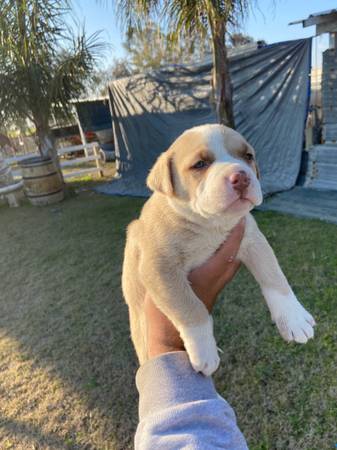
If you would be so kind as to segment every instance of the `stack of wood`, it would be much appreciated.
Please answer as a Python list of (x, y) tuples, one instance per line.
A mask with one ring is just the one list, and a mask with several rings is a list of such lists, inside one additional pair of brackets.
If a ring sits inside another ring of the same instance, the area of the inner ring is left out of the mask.
[(334, 144), (330, 144), (326, 143), (326, 144), (314, 146), (309, 152), (309, 158), (305, 184), (306, 187), (324, 189), (337, 190), (337, 146)]
[(322, 90), (323, 127), (323, 138), (325, 142), (332, 143), (337, 143), (337, 48), (330, 48), (323, 53), (323, 67)]

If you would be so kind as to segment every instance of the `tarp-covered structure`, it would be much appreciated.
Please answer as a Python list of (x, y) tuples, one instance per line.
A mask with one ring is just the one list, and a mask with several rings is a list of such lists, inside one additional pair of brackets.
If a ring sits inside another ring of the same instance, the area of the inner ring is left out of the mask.
[[(311, 39), (305, 39), (278, 43), (230, 58), (230, 66), (234, 90), (234, 106), (236, 127), (255, 148), (262, 177), (262, 183), (264, 194), (289, 189), (295, 184), (299, 172), (309, 92), (309, 78), (311, 55)], [(117, 178), (110, 183), (98, 188), (101, 192), (112, 194), (144, 196), (149, 194), (145, 184), (146, 177), (157, 156), (168, 147), (177, 136), (186, 129), (199, 124), (216, 122), (215, 114), (210, 105), (212, 63), (189, 66), (176, 66), (145, 74), (137, 75), (112, 82), (109, 87), (109, 94), (117, 160)]]
[(104, 99), (82, 100), (74, 103), (82, 128), (85, 132), (90, 131), (99, 131), (104, 129), (108, 129), (112, 127), (112, 119), (111, 117), (108, 98)]

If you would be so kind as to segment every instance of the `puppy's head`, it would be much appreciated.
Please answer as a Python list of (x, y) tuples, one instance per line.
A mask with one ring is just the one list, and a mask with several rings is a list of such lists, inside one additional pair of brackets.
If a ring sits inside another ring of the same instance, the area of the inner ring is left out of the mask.
[(262, 203), (262, 194), (254, 150), (238, 132), (222, 125), (202, 125), (186, 131), (172, 144), (170, 148), (159, 157), (148, 176), (147, 185), (151, 190), (160, 192), (178, 201), (183, 201), (195, 212), (205, 217), (226, 214), (244, 214), (254, 207)]

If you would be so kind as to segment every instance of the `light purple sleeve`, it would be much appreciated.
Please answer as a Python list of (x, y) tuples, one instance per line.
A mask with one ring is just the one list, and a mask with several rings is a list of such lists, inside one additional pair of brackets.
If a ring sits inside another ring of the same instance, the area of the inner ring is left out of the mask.
[(171, 352), (148, 361), (137, 371), (136, 382), (139, 393), (139, 422), (135, 438), (135, 450), (210, 450), (214, 449), (237, 450), (247, 450), (248, 448), (245, 440), (237, 425), (234, 411), (230, 406), (216, 391), (211, 377), (206, 377), (194, 371), (185, 352)]

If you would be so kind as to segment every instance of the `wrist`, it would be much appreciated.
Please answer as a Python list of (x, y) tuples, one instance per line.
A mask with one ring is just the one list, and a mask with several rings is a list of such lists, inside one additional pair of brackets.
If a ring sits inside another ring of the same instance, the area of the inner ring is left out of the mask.
[(146, 298), (145, 306), (146, 310), (146, 314), (149, 320), (147, 322), (147, 350), (148, 358), (153, 358), (166, 353), (185, 350), (183, 342), (178, 332), (171, 322), (153, 303), (147, 296)]

